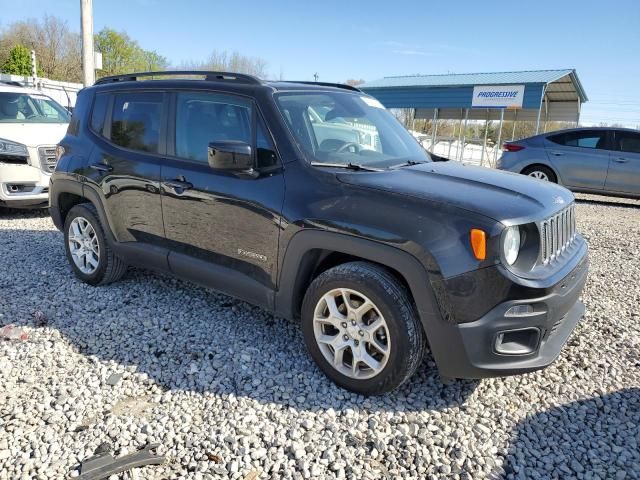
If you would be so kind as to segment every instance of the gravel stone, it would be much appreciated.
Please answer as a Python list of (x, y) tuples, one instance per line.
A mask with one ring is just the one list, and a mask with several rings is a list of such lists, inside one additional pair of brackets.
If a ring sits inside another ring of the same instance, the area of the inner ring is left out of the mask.
[[(590, 275), (583, 296), (588, 311), (556, 361), (545, 370), (519, 376), (478, 381), (456, 381), (445, 387), (440, 381), (432, 359), (428, 356), (412, 380), (397, 391), (381, 397), (365, 398), (340, 389), (323, 376), (308, 357), (299, 327), (250, 305), (173, 278), (132, 268), (120, 282), (106, 287), (90, 287), (74, 279), (64, 254), (63, 238), (43, 212), (0, 210), (0, 326), (13, 323), (28, 332), (27, 342), (0, 341), (0, 480), (73, 478), (78, 476), (77, 464), (100, 448), (130, 453), (146, 443), (159, 443), (168, 460), (164, 465), (136, 468), (133, 478), (240, 479), (367, 479), (390, 478), (423, 479), (545, 479), (549, 478), (640, 479), (640, 215), (640, 201), (578, 195), (578, 226), (590, 245)], [(123, 375), (116, 382), (108, 382), (113, 375)]]

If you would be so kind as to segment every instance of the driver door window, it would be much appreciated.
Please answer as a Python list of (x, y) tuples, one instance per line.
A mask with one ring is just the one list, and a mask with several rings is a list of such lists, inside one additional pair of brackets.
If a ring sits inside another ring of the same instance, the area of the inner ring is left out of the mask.
[(252, 115), (250, 101), (243, 98), (228, 95), (192, 92), (180, 92), (177, 94), (176, 111), (175, 149), (177, 157), (208, 163), (208, 145), (212, 142), (224, 140), (241, 141), (252, 145), (251, 123)]

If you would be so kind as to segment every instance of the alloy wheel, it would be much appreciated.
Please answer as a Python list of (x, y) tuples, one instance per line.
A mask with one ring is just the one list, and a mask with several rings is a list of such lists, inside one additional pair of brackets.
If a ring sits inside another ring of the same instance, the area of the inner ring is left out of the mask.
[(314, 312), (313, 324), (315, 340), (323, 356), (337, 371), (348, 377), (361, 380), (374, 377), (385, 368), (391, 351), (391, 340), (387, 324), (381, 312), (371, 300), (361, 293), (351, 289), (333, 289), (323, 295), (316, 305)]
[(545, 181), (549, 181), (549, 178), (545, 172), (538, 170), (534, 170), (529, 173), (529, 177), (530, 176), (537, 179)]
[(100, 248), (96, 231), (88, 220), (82, 217), (75, 217), (69, 225), (68, 240), (69, 250), (72, 258), (77, 268), (83, 273), (89, 275), (93, 274), (98, 268), (100, 260)]

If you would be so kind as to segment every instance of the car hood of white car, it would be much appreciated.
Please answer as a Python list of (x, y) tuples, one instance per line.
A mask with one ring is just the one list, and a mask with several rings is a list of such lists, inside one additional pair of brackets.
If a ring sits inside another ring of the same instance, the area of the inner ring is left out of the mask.
[(68, 123), (0, 123), (0, 139), (18, 143), (31, 147), (37, 147), (43, 145), (57, 145), (64, 136), (68, 127)]

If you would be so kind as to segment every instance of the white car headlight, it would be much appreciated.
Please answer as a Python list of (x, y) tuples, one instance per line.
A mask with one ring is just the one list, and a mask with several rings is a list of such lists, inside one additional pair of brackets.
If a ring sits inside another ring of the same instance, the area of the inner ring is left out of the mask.
[(0, 138), (0, 155), (24, 156), (28, 156), (28, 151), (25, 145), (14, 142)]
[(503, 235), (503, 252), (505, 260), (508, 265), (513, 265), (517, 259), (520, 251), (520, 246), (521, 240), (519, 227), (515, 226), (510, 226), (512, 227), (508, 227)]

